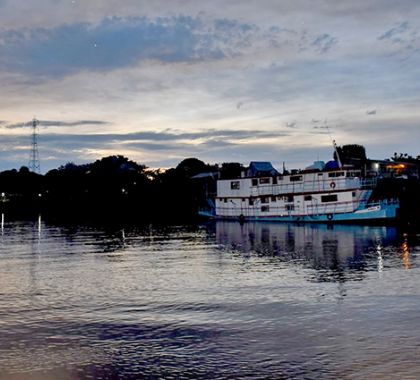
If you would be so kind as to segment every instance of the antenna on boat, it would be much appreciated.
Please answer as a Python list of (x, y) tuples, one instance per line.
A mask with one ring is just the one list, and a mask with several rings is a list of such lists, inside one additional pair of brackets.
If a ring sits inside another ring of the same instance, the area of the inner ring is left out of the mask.
[(339, 153), (337, 147), (335, 140), (333, 140), (333, 144), (337, 159), (338, 163), (340, 169), (342, 169), (342, 164), (341, 162)]
[(340, 169), (342, 169), (342, 164), (341, 162), (339, 153), (337, 147), (336, 142), (332, 137), (329, 126), (328, 127), (327, 122), (325, 119), (325, 128), (327, 131), (331, 140), (333, 145), (334, 151), (336, 155), (338, 163)]
[(285, 165), (285, 161), (283, 161), (283, 173), (281, 174), (285, 175), (289, 173), (288, 172)]

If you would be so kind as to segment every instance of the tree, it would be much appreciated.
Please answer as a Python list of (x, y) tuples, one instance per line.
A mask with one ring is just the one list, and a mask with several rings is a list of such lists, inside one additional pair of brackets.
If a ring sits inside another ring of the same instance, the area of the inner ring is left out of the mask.
[[(350, 164), (358, 166), (364, 164), (367, 159), (366, 154), (365, 147), (361, 145), (355, 144), (350, 144), (337, 147), (337, 151), (339, 155), (340, 160), (342, 164)], [(334, 151), (334, 159), (337, 160), (337, 155)]]
[(242, 164), (233, 162), (231, 163), (223, 163), (220, 170), (220, 178), (223, 179), (227, 179), (240, 178), (241, 176), (242, 171), (245, 170), (245, 169)]
[(204, 172), (208, 170), (208, 165), (207, 165), (202, 161), (196, 158), (187, 158), (180, 162), (175, 169), (177, 173), (188, 178), (190, 178), (200, 173)]

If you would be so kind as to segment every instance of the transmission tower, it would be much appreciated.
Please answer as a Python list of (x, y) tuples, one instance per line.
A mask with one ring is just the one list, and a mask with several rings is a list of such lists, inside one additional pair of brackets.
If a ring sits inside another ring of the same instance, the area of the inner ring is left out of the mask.
[(38, 148), (38, 127), (39, 121), (34, 118), (32, 121), (32, 130), (31, 149), (29, 163), (28, 168), (33, 172), (40, 174), (40, 164)]

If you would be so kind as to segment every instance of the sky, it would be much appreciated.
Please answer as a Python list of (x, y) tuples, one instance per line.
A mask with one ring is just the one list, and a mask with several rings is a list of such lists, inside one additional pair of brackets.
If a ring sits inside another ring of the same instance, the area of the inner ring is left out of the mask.
[(151, 168), (174, 167), (185, 158), (195, 157), (207, 163), (270, 161), (277, 167), (302, 168), (319, 159), (327, 161), (332, 157), (332, 138), (339, 144), (363, 144), (369, 158), (385, 159), (398, 152), (420, 155), (420, 2), (416, 0), (354, 0), (350, 1), (320, 0), (214, 0), (210, 1), (188, 0), (0, 0), (0, 171), (28, 165), (31, 146), (30, 122), (35, 116), (39, 121), (38, 145), (42, 173), (71, 161), (77, 164), (88, 163), (105, 156), (120, 154)]

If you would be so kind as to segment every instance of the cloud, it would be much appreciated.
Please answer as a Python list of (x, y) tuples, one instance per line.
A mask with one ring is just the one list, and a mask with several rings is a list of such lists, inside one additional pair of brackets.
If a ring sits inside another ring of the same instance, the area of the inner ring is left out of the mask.
[(330, 129), (330, 127), (328, 126), (314, 126), (313, 129)]
[[(197, 27), (196, 20), (186, 17), (152, 20), (146, 18), (130, 19), (121, 19), (115, 17), (103, 20), (99, 25), (92, 25), (85, 23), (60, 26), (54, 29), (44, 29), (5, 31), (0, 36), (4, 43), (0, 45), (0, 54), (9, 59), (1, 61), (2, 65), (9, 69), (48, 75), (60, 75), (79, 69), (90, 69), (101, 70), (129, 66), (142, 59), (154, 59), (168, 62), (193, 60), (202, 58), (196, 49), (197, 38), (192, 31)], [(209, 56), (214, 53), (208, 52)]]
[(75, 143), (81, 143), (90, 141), (99, 142), (104, 142), (108, 141), (112, 142), (119, 141), (123, 142), (144, 141), (158, 142), (167, 141), (186, 141), (191, 142), (201, 140), (202, 142), (214, 140), (218, 140), (233, 139), (239, 141), (251, 139), (272, 138), (277, 138), (281, 136), (286, 136), (289, 134), (282, 132), (258, 130), (223, 130), (209, 129), (195, 132), (185, 133), (181, 133), (174, 131), (168, 130), (160, 132), (150, 131), (146, 131), (123, 134), (114, 133), (108, 134), (44, 134), (40, 137), (46, 141), (54, 141), (60, 139), (64, 141), (72, 141)]
[(394, 27), (388, 30), (378, 37), (379, 40), (390, 40), (393, 42), (401, 42), (401, 40), (400, 36), (404, 34), (409, 28), (409, 25), (407, 21), (405, 21)]
[(327, 53), (332, 47), (338, 43), (338, 39), (334, 37), (329, 34), (326, 33), (315, 37), (313, 41), (312, 42), (312, 46), (315, 47), (316, 51), (320, 53)]
[(110, 122), (99, 120), (87, 120), (71, 121), (67, 122), (63, 121), (57, 121), (39, 120), (40, 127), (41, 126), (47, 127), (52, 126), (65, 126), (63, 127), (72, 126), (95, 125), (105, 125), (110, 124)]
[[(341, 118), (348, 128), (340, 128), (333, 133), (341, 143), (363, 142), (392, 140), (391, 151), (402, 150), (418, 136), (420, 76), (418, 61), (420, 2), (413, 0), (394, 2), (383, 0), (341, 2), (321, 1), (315, 8), (310, 0), (287, 2), (264, 0), (260, 2), (215, 0), (211, 2), (124, 0), (122, 4), (116, 0), (77, 2), (73, 6), (70, 0), (41, 0), (34, 2), (8, 1), (0, 14), (0, 70), (2, 119), (10, 121), (0, 124), (0, 133), (26, 136), (19, 148), (8, 139), (2, 137), (3, 153), (0, 163), (3, 168), (8, 152), (25, 155), (23, 163), (27, 161), (30, 130), (6, 129), (6, 125), (38, 115), (46, 122), (40, 133), (40, 157), (51, 157), (49, 164), (66, 160), (85, 162), (107, 154), (121, 153), (148, 165), (162, 163), (175, 164), (177, 159), (196, 154), (210, 160), (247, 162), (250, 155), (256, 160), (277, 157), (288, 160), (293, 147), (301, 153), (316, 140), (321, 145), (330, 142), (325, 136), (314, 137), (311, 132), (327, 130), (311, 128), (324, 125), (324, 119), (333, 120)], [(368, 106), (382, 104), (377, 116), (367, 117)], [(382, 125), (375, 130), (378, 137), (371, 135), (372, 125), (378, 122)], [(408, 117), (417, 123), (406, 124)], [(374, 147), (381, 151), (380, 143)]]
[(328, 135), (331, 133), (327, 131), (312, 131), (308, 133), (311, 133), (309, 134), (324, 135)]
[[(181, 158), (187, 154), (204, 155), (214, 152), (220, 153), (235, 146), (240, 150), (246, 150), (245, 146), (256, 144), (260, 141), (266, 141), (275, 140), (282, 137), (289, 136), (289, 134), (282, 132), (263, 130), (223, 130), (209, 129), (188, 133), (182, 133), (171, 130), (166, 130), (161, 132), (149, 131), (142, 131), (133, 133), (89, 134), (75, 134), (41, 133), (38, 140), (39, 150), (44, 169), (51, 169), (69, 161), (85, 161), (89, 159), (93, 160), (109, 154), (125, 154), (138, 159), (139, 155), (147, 153), (149, 159), (155, 157), (160, 160), (171, 155), (173, 164), (175, 156)], [(3, 142), (0, 157), (6, 163), (13, 160), (21, 163), (16, 166), (26, 165), (29, 156), (30, 144), (30, 136), (20, 135), (0, 135)]]
[(419, 51), (420, 49), (420, 30), (417, 26), (412, 25), (407, 21), (405, 21), (392, 28), (387, 30), (377, 38), (380, 41), (387, 43), (392, 48), (396, 49), (396, 53), (402, 54), (402, 58), (408, 58), (402, 53), (408, 53), (409, 55)]
[[(63, 121), (43, 120), (37, 120), (40, 127), (52, 127), (50, 126), (57, 127), (79, 126), (90, 125), (105, 125), (109, 124), (109, 122), (98, 120), (87, 120), (71, 121), (67, 122)], [(4, 127), (8, 129), (17, 129), (32, 126), (33, 121), (27, 121), (29, 122), (17, 123), (10, 124), (0, 123), (1, 124), (5, 124)]]
[(302, 35), (308, 36), (306, 31), (301, 32), (272, 25), (263, 28), (251, 23), (241, 22), (234, 19), (219, 19), (209, 20), (197, 17), (179, 15), (179, 16), (153, 18), (143, 17), (108, 17), (95, 24), (84, 22), (65, 24), (52, 28), (16, 29), (0, 30), (0, 69), (15, 72), (20, 72), (49, 77), (61, 76), (83, 70), (105, 71), (125, 67), (131, 67), (145, 61), (156, 61), (164, 63), (194, 63), (236, 57), (245, 54), (253, 54), (258, 50), (290, 48), (294, 42), (300, 41), (306, 47), (320, 53), (326, 53), (337, 43), (337, 39), (327, 33), (302, 40)]
[[(123, 133), (97, 134), (76, 134), (45, 133), (39, 134), (39, 145), (54, 146), (66, 149), (77, 149), (81, 147), (100, 147), (106, 145), (121, 144), (119, 145), (132, 144), (147, 144), (138, 146), (146, 146), (150, 149), (156, 149), (160, 150), (173, 144), (184, 143), (189, 146), (193, 144), (213, 144), (231, 141), (241, 142), (262, 139), (273, 139), (290, 135), (283, 132), (256, 130), (220, 130), (210, 129), (188, 133), (179, 133), (169, 130), (160, 132), (150, 131), (146, 131), (122, 134)], [(17, 146), (21, 146), (23, 141), (29, 143), (29, 138), (21, 135), (17, 136), (4, 135), (0, 135), (4, 143), (3, 146), (13, 149)]]
[(2, 58), (0, 65), (4, 69), (46, 75), (64, 75), (70, 72), (84, 69), (97, 70), (109, 70), (122, 67), (132, 66), (143, 60), (155, 60), (168, 63), (175, 62), (193, 62), (209, 59), (219, 59), (224, 57), (226, 53), (233, 54), (240, 48), (249, 44), (249, 35), (255, 32), (252, 26), (235, 21), (217, 20), (209, 27), (204, 26), (200, 19), (186, 16), (150, 19), (146, 17), (132, 18), (121, 18), (117, 17), (107, 18), (97, 24), (81, 23), (67, 24), (51, 29), (32, 29), (8, 30), (0, 32), (0, 54)]
[[(284, 159), (289, 163), (288, 167), (302, 168), (318, 157), (328, 159), (332, 154), (328, 138), (314, 139), (311, 135), (328, 135), (328, 131), (321, 126), (314, 126), (312, 131), (293, 130), (294, 134), (267, 130), (223, 130), (207, 129), (194, 132), (180, 132), (175, 130), (153, 131), (141, 131), (133, 133), (93, 134), (77, 134), (41, 133), (39, 137), (39, 148), (42, 169), (44, 172), (70, 161), (81, 163), (91, 162), (106, 155), (121, 154), (150, 167), (172, 167), (189, 155), (208, 162), (219, 162), (234, 161), (246, 163), (252, 160), (263, 160), (272, 161), (279, 166)], [(396, 139), (406, 139), (412, 143), (403, 145), (405, 150), (414, 155), (418, 154), (416, 140), (411, 137), (416, 136), (418, 123), (414, 118), (408, 125), (403, 119), (388, 123), (374, 118), (372, 122), (367, 122), (356, 128), (354, 123), (347, 127), (336, 131), (338, 144), (353, 143), (364, 143), (359, 139), (363, 137), (370, 156), (379, 157), (389, 157), (392, 152), (401, 150)], [(2, 169), (27, 165), (30, 147), (30, 136), (20, 135), (1, 135), (0, 159), (2, 163)], [(363, 130), (365, 134), (358, 134), (355, 138), (355, 130)]]
[(285, 125), (286, 128), (296, 128), (296, 122), (294, 121), (292, 122), (286, 122)]

